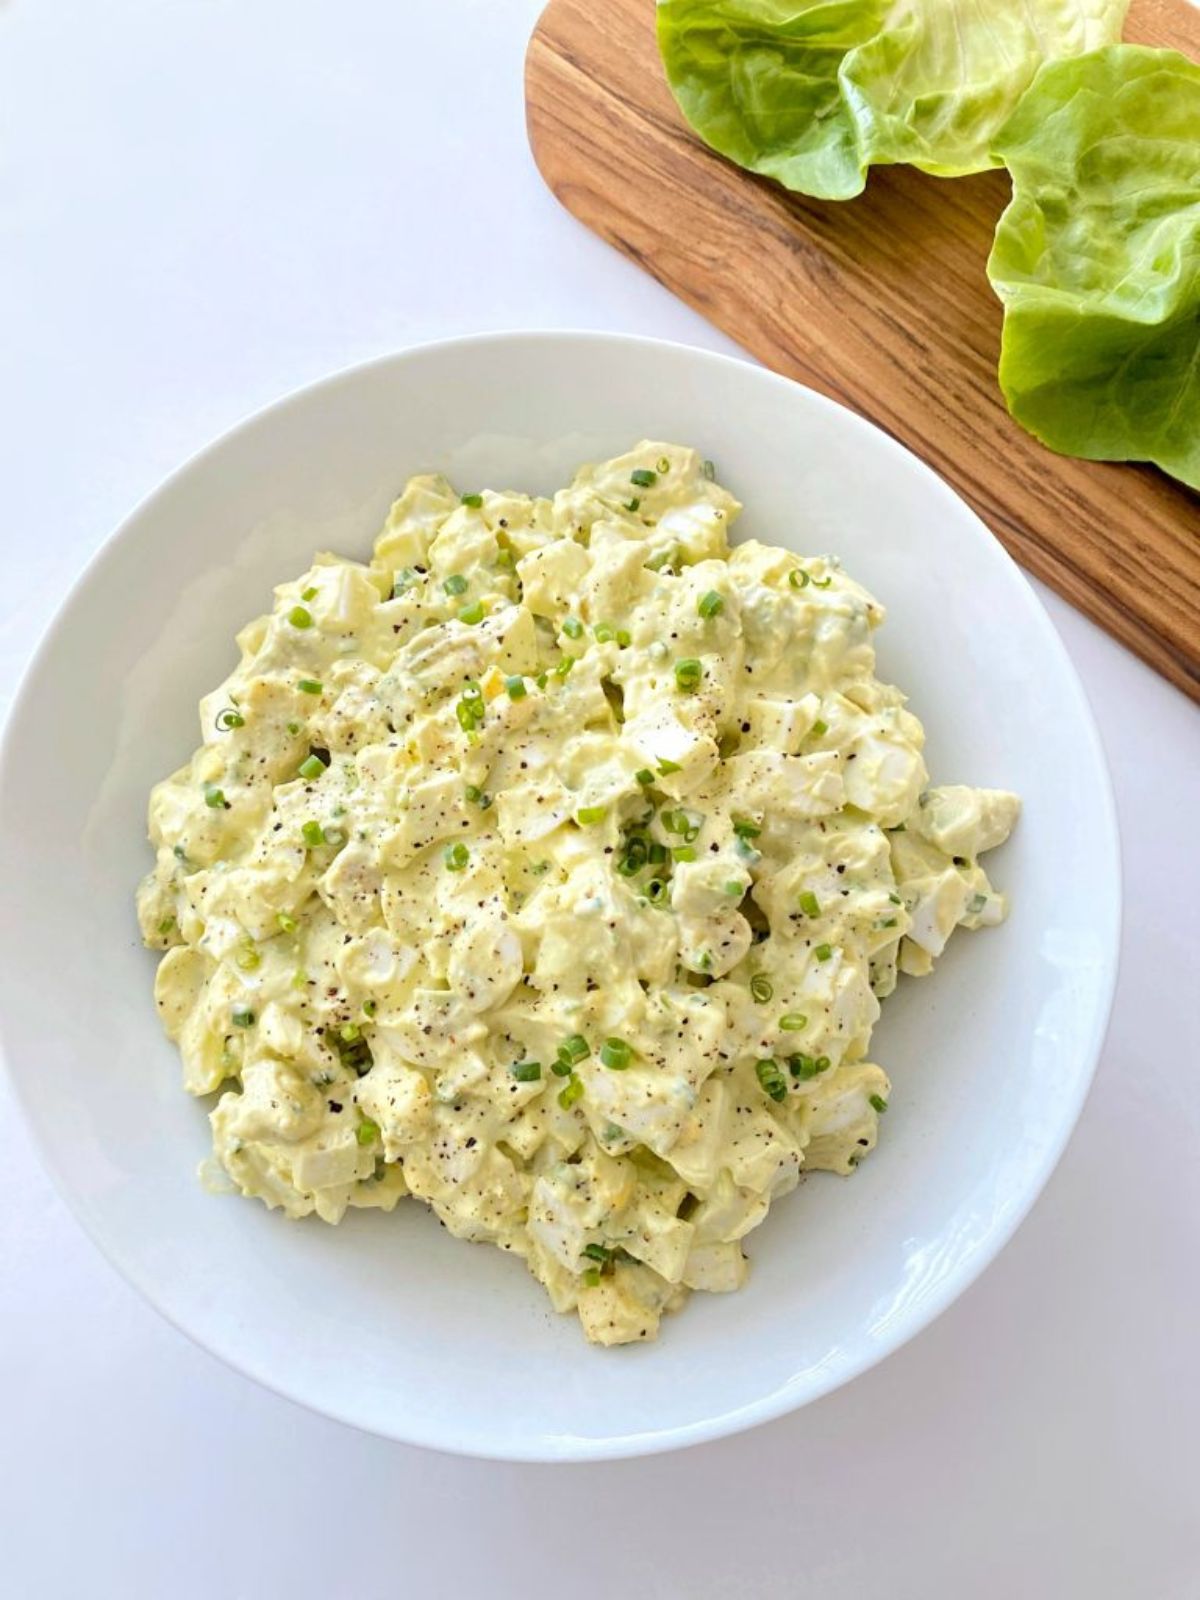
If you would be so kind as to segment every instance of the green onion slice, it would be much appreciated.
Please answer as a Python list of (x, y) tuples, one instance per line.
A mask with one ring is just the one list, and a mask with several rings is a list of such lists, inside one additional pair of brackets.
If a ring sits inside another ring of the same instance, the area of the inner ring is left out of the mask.
[(603, 1042), (599, 1054), (599, 1059), (604, 1066), (612, 1070), (625, 1070), (630, 1066), (634, 1053), (632, 1047), (625, 1041), (611, 1036)]
[(756, 1061), (755, 1072), (759, 1083), (763, 1090), (773, 1101), (782, 1102), (787, 1096), (787, 1081), (777, 1061), (772, 1058)]

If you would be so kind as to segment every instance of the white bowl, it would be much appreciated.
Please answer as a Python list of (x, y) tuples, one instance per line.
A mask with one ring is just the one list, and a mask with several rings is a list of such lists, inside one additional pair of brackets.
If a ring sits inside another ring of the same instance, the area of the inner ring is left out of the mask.
[[(241, 1371), (318, 1411), (397, 1439), (482, 1456), (538, 1460), (610, 1457), (665, 1449), (725, 1434), (800, 1406), (874, 1364), (925, 1325), (971, 1282), (1010, 1236), (1056, 1163), (1086, 1094), (1109, 1012), (1119, 925), (1118, 850), (1108, 776), (1086, 699), (1052, 626), (1022, 575), (973, 514), (921, 463), (853, 413), (757, 367), (687, 348), (606, 335), (548, 333), (474, 338), (423, 348), (345, 373), (276, 405), (186, 465), (128, 520), (82, 576), (38, 652), (13, 710), (0, 761), (0, 1037), (20, 1101), (60, 1190), (108, 1258), (176, 1325)], [(651, 1347), (593, 1350), (517, 1261), (452, 1239), (415, 1203), (388, 1215), (352, 1212), (340, 1227), (286, 1221), (250, 1200), (206, 1194), (195, 1175), (209, 1141), (204, 1107), (183, 1093), (175, 1049), (162, 1037), (150, 995), (155, 958), (139, 946), (131, 895), (149, 861), (144, 814), (150, 785), (185, 759), (197, 741), (197, 701), (234, 663), (233, 634), (317, 548), (365, 554), (396, 489), (414, 470), (444, 469), (457, 483), (551, 491), (581, 462), (618, 453), (643, 435), (698, 445), (748, 508), (736, 531), (809, 552), (832, 551), (888, 606), (879, 670), (905, 687), (926, 728), (934, 779), (1013, 787), (1026, 801), (1016, 836), (988, 865), (1014, 906), (1004, 928), (957, 938), (930, 981), (906, 981), (888, 1004), (873, 1047), (895, 1082), (879, 1148), (850, 1181), (814, 1174), (750, 1237), (751, 1281), (735, 1296), (697, 1296)]]

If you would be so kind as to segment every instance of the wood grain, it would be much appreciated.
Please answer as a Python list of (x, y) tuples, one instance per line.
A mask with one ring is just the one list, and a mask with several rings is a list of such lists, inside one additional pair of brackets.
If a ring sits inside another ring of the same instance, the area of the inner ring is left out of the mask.
[[(654, 0), (550, 0), (530, 43), (526, 69), (527, 119), (532, 150), (545, 180), (565, 207), (767, 364), (847, 404), (890, 431), (952, 483), (1019, 560), (1191, 696), (1200, 701), (1200, 498), (1151, 467), (1080, 462), (1047, 451), (1009, 419), (995, 378), (1002, 313), (985, 276), (985, 263), (1009, 182), (1001, 171), (947, 182), (901, 167), (875, 169), (864, 196), (846, 204), (808, 201), (746, 173), (709, 151), (686, 128), (665, 83), (654, 38)], [(1200, 56), (1200, 15), (1184, 0), (1136, 0), (1125, 35)]]

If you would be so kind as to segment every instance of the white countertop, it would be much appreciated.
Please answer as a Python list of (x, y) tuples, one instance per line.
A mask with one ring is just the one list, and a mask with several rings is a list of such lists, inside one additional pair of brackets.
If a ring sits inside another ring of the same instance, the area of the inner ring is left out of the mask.
[[(868, 1376), (797, 1415), (740, 1437), (673, 1456), (584, 1468), (516, 1467), (457, 1460), (384, 1443), (307, 1414), (229, 1372), (160, 1321), (98, 1256), (50, 1188), (8, 1099), (0, 1096), (0, 1430), (0, 1591), (9, 1596), (246, 1597), (541, 1595), (939, 1600), (944, 1596), (1173, 1600), (1200, 1595), (1200, 1002), (1200, 712), (1057, 598), (1044, 595), (1095, 706), (1113, 770), (1123, 834), (1127, 903), (1120, 989), (1096, 1085), (1061, 1168), (1001, 1260), (929, 1331)], [(249, 412), (332, 369), (445, 333), (528, 326), (614, 327), (729, 350), (727, 341), (561, 211), (537, 177), (524, 141), (521, 60), (539, 0), (0, 0), (0, 712), (64, 587), (97, 544), (174, 465)]]

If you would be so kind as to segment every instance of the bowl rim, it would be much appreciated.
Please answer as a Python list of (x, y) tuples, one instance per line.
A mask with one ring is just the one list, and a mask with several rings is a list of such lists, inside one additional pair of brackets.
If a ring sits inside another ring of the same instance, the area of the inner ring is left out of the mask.
[(56, 650), (68, 610), (113, 548), (196, 468), (268, 419), (356, 381), (369, 372), (451, 349), (562, 343), (647, 349), (696, 361), (714, 370), (747, 369), (780, 391), (802, 389), (809, 404), (838, 415), (840, 426), (871, 432), (879, 449), (912, 467), (955, 501), (1019, 581), (1031, 620), (1061, 667), (1079, 729), (1101, 781), (1093, 797), (1105, 837), (1107, 860), (1098, 863), (1108, 887), (1107, 921), (1090, 1027), (1077, 1048), (1081, 1066), (1073, 1096), (1061, 1104), (1058, 1131), (1026, 1179), (1023, 1195), (919, 1310), (897, 1319), (886, 1335), (796, 1393), (786, 1384), (748, 1404), (692, 1422), (651, 1432), (595, 1437), (540, 1434), (518, 1442), (476, 1437), (464, 1427), (398, 1429), (378, 1424), (344, 1404), (321, 1402), (236, 1350), (213, 1343), (177, 1317), (150, 1279), (108, 1236), (74, 1186), (27, 1101), (10, 1058), (7, 1021), (0, 1011), (0, 1067), (35, 1153), (66, 1208), (103, 1257), (155, 1312), (199, 1349), (251, 1381), (310, 1412), (394, 1442), (477, 1459), (544, 1464), (628, 1459), (681, 1449), (731, 1435), (787, 1415), (849, 1383), (888, 1358), (936, 1321), (983, 1273), (1012, 1239), (1046, 1186), (1078, 1122), (1097, 1069), (1111, 1015), (1119, 967), (1123, 913), (1123, 883), (1119, 826), (1109, 765), (1091, 704), (1078, 672), (1046, 608), (1024, 572), (976, 512), (929, 463), (862, 414), (823, 393), (749, 359), (674, 340), (599, 329), (545, 328), (484, 331), (422, 341), (340, 368), (246, 414), (179, 464), (134, 505), (79, 569), (25, 663), (0, 730), (0, 797), (5, 791), (17, 736), (37, 680)]

